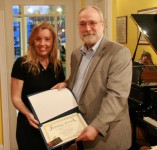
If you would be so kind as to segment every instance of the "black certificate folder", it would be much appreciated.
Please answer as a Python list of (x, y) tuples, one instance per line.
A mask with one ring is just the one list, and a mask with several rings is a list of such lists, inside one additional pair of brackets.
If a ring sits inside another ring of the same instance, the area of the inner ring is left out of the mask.
[(56, 89), (52, 90), (48, 90), (43, 92), (31, 95), (28, 96), (28, 98), (32, 107), (34, 115), (39, 122), (39, 129), (44, 140), (48, 150), (55, 149), (55, 148), (60, 146), (77, 138), (78, 136), (87, 125), (78, 110), (78, 105), (71, 91), (66, 88), (61, 90)]

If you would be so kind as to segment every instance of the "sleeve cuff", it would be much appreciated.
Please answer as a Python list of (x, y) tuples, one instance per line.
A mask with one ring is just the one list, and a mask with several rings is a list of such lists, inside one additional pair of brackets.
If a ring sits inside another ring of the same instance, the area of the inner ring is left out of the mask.
[(97, 118), (95, 119), (89, 124), (99, 131), (99, 134), (102, 136), (106, 136), (107, 132), (109, 129), (109, 125), (105, 125)]

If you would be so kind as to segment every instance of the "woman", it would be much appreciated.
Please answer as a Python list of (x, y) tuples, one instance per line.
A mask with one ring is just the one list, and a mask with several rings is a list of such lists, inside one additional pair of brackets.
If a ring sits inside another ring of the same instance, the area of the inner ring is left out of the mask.
[(137, 62), (144, 65), (144, 71), (157, 71), (157, 68), (154, 64), (150, 53), (145, 51), (144, 50), (139, 61)]
[[(46, 146), (44, 142), (38, 129), (39, 122), (34, 118), (27, 96), (28, 95), (39, 92), (49, 89), (56, 84), (65, 80), (65, 78), (61, 62), (58, 59), (58, 49), (56, 33), (55, 32), (51, 25), (45, 22), (41, 22), (35, 26), (32, 31), (29, 40), (29, 45), (27, 55), (21, 57), (16, 60), (13, 66), (11, 76), (11, 96), (14, 107), (19, 110), (17, 121), (17, 125), (16, 136), (19, 150), (46, 150)], [(60, 149), (62, 148), (58, 148), (58, 150)]]
[(139, 61), (137, 61), (141, 64), (148, 65), (153, 65), (153, 63), (151, 55), (149, 52), (143, 51), (143, 52)]

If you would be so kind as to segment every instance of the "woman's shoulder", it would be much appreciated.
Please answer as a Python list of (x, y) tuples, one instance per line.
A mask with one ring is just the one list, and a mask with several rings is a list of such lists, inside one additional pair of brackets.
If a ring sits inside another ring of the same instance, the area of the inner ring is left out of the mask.
[(22, 62), (26, 61), (26, 56), (20, 56), (22, 57), (18, 57), (15, 61), (17, 63), (24, 63)]
[(17, 78), (23, 80), (26, 72), (27, 72), (28, 69), (27, 68), (24, 64), (23, 66), (24, 57), (22, 56), (23, 57), (18, 57), (14, 63), (12, 70), (11, 77)]
[(23, 56), (16, 58), (15, 62), (22, 62), (24, 60), (24, 56)]
[(26, 57), (24, 56), (20, 56), (22, 57), (19, 57), (15, 60), (14, 65), (15, 66), (19, 67), (22, 68), (20, 67), (25, 66), (25, 63), (24, 62), (26, 61)]

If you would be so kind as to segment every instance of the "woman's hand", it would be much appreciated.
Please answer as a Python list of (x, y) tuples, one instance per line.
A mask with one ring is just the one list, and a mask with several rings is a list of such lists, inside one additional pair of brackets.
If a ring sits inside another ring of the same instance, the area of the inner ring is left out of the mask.
[(38, 129), (38, 126), (39, 122), (34, 118), (33, 114), (29, 112), (29, 113), (26, 114), (27, 119), (30, 125), (37, 129)]
[(52, 87), (51, 89), (56, 89), (60, 90), (67, 87), (67, 83), (66, 82), (62, 82), (60, 83), (59, 83)]

